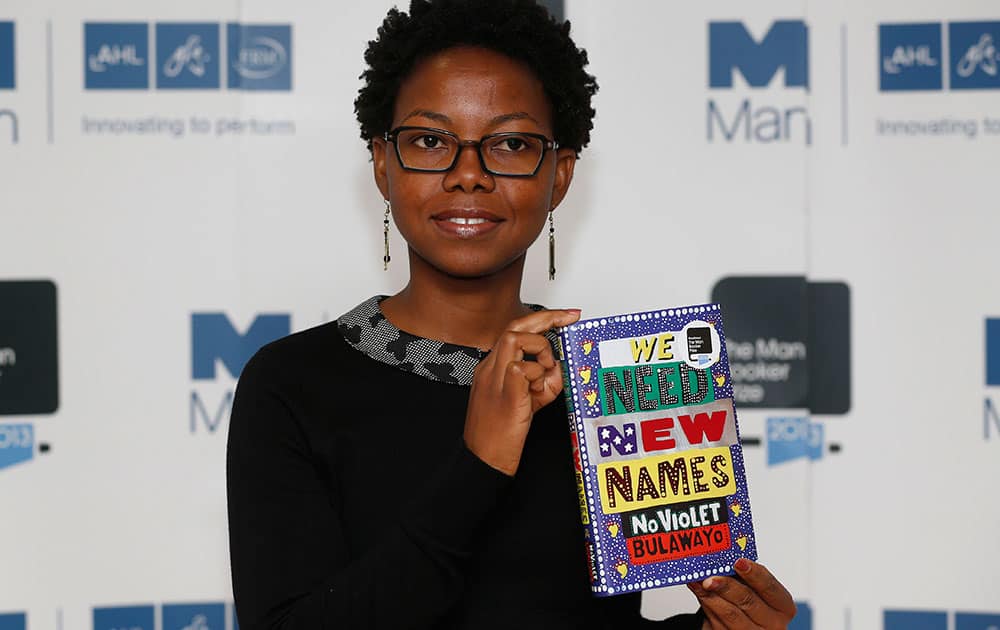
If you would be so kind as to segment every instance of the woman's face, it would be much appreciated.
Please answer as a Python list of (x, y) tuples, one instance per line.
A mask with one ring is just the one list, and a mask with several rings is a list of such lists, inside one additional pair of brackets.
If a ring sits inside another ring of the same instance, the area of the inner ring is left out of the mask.
[[(575, 155), (572, 148), (546, 152), (534, 177), (503, 177), (484, 172), (474, 147), (461, 149), (455, 168), (445, 173), (412, 172), (402, 169), (393, 146), (380, 138), (373, 140), (373, 161), (377, 185), (391, 204), (396, 225), (414, 253), (434, 268), (450, 276), (470, 278), (492, 275), (521, 259), (544, 225), (548, 212), (562, 200), (572, 177)], [(463, 140), (478, 140), (486, 134), (515, 131), (554, 136), (550, 108), (541, 83), (527, 67), (499, 53), (480, 48), (458, 47), (440, 52), (418, 63), (401, 85), (396, 100), (392, 128), (405, 125), (438, 128), (452, 132)]]

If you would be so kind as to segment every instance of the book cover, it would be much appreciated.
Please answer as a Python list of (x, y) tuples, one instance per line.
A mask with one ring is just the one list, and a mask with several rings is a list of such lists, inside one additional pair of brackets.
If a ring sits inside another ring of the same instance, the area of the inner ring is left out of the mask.
[(696, 581), (712, 575), (733, 574), (735, 561), (742, 556), (756, 561), (757, 555), (720, 306), (707, 304), (583, 320), (558, 331), (581, 517), (585, 530), (592, 589), (599, 597)]

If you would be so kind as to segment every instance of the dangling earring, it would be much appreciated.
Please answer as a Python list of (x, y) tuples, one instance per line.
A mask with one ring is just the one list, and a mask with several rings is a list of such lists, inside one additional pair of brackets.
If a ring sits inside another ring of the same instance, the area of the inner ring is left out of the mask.
[(386, 198), (385, 203), (385, 211), (383, 224), (384, 226), (384, 255), (383, 259), (384, 265), (384, 271), (387, 271), (388, 265), (390, 261), (389, 248), (389, 227), (390, 205), (389, 201)]
[(555, 264), (555, 246), (554, 227), (552, 210), (550, 210), (548, 220), (549, 218), (549, 281), (554, 280), (556, 271)]

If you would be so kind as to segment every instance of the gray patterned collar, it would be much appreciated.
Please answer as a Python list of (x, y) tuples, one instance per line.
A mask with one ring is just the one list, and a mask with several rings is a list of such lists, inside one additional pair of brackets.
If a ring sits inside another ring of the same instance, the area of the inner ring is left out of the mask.
[[(379, 304), (387, 296), (379, 295), (368, 299), (337, 319), (338, 330), (351, 346), (375, 360), (421, 376), (431, 380), (465, 386), (471, 386), (475, 368), (488, 353), (475, 348), (447, 343), (417, 336), (400, 330), (385, 318)], [(534, 310), (543, 310), (539, 305), (527, 305)], [(547, 336), (553, 341), (555, 336), (550, 332)]]

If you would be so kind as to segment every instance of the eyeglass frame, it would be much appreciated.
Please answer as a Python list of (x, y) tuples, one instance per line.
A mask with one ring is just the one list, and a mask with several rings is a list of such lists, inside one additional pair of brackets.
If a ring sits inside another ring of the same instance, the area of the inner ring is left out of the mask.
[[(434, 173), (443, 173), (452, 171), (457, 164), (463, 148), (471, 146), (476, 148), (476, 153), (483, 171), (494, 176), (522, 178), (535, 176), (540, 169), (547, 150), (555, 151), (560, 147), (558, 142), (541, 134), (528, 132), (501, 132), (484, 135), (478, 140), (463, 140), (455, 133), (438, 128), (419, 126), (400, 126), (383, 133), (383, 140), (393, 143), (400, 166), (405, 170), (413, 172)], [(482, 144), (489, 139), (507, 136), (528, 136), (542, 141), (542, 150), (537, 164), (531, 173), (515, 174), (497, 172), (487, 167), (482, 152)], [(396, 139), (401, 131), (424, 130), (445, 135), (455, 139), (458, 147), (451, 164), (444, 168), (434, 169), (419, 168), (405, 165)]]

